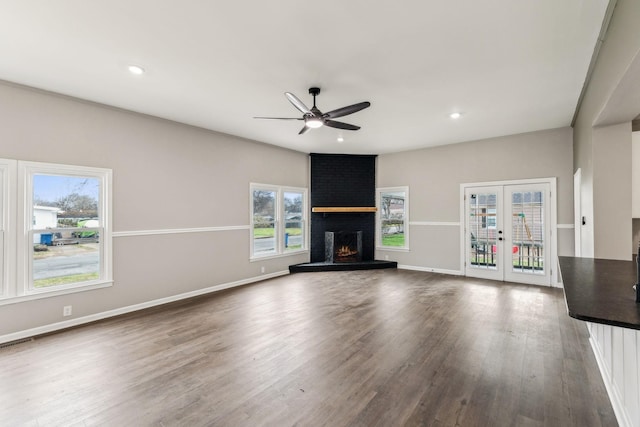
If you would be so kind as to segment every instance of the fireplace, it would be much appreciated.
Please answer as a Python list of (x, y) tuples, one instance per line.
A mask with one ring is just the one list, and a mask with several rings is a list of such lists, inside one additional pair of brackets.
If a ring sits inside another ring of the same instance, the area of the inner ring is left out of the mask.
[(362, 262), (362, 231), (339, 231), (337, 232), (325, 232), (325, 262), (330, 263)]
[(288, 266), (291, 273), (303, 272), (340, 271), (397, 268), (397, 261), (375, 260), (376, 207), (376, 155), (314, 154), (313, 152), (310, 156), (310, 205), (311, 209), (310, 228), (309, 262)]

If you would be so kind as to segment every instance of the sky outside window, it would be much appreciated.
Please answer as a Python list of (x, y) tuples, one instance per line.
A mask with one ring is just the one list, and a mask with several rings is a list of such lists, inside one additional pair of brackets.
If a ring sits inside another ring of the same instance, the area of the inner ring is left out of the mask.
[(42, 175), (38, 174), (33, 176), (33, 195), (34, 201), (41, 202), (47, 202), (52, 204), (61, 199), (75, 193), (82, 196), (87, 196), (97, 202), (100, 186), (100, 180), (95, 178), (58, 175)]

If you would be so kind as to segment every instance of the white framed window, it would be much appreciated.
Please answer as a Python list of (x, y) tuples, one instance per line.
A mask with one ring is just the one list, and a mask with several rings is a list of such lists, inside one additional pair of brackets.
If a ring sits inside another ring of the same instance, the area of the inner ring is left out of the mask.
[(408, 217), (409, 215), (409, 187), (397, 187), (381, 188), (377, 189), (378, 212), (377, 217), (377, 247), (385, 249), (409, 249)]
[(307, 250), (307, 190), (303, 188), (288, 187), (251, 183), (250, 189), (251, 234), (250, 257), (252, 259), (283, 255)]
[(305, 215), (306, 209), (306, 190), (288, 188), (282, 188), (282, 201), (284, 228), (284, 252), (294, 252), (306, 249)]
[(7, 297), (10, 292), (9, 285), (15, 281), (15, 264), (16, 260), (15, 239), (15, 209), (10, 209), (10, 206), (15, 206), (16, 172), (17, 161), (13, 160), (0, 159), (0, 299)]
[[(15, 258), (9, 258), (3, 253), (3, 277), (5, 284), (0, 302), (5, 303), (20, 299), (26, 299), (107, 286), (112, 282), (111, 215), (111, 169), (11, 160), (0, 162), (2, 181), (7, 178), (8, 185), (2, 184), (3, 197), (2, 220), (3, 251), (15, 252)], [(14, 213), (3, 206), (7, 203), (16, 208)]]

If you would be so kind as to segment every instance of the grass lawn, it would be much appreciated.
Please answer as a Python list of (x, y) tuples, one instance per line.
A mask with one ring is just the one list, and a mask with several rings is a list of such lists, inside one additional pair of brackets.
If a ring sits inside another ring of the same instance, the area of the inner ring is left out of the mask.
[[(265, 238), (274, 237), (275, 228), (254, 228), (253, 231), (254, 238)], [(303, 231), (299, 228), (286, 228), (285, 232), (292, 236), (300, 235)]]
[(62, 285), (73, 283), (82, 282), (98, 279), (100, 274), (96, 273), (87, 273), (64, 276), (42, 279), (34, 280), (33, 287), (39, 288), (51, 286)]
[(395, 234), (383, 235), (382, 238), (382, 245), (385, 246), (392, 246), (401, 247), (405, 245), (405, 238), (403, 233), (398, 233), (400, 234)]
[[(512, 262), (513, 267), (518, 268), (530, 269), (532, 268), (536, 270), (543, 270), (544, 266), (543, 260), (534, 260), (531, 264), (527, 258), (523, 258), (522, 260), (518, 259), (513, 259)], [(476, 264), (491, 266), (496, 266), (496, 257), (488, 257), (479, 256), (477, 257), (471, 257), (471, 264), (478, 265)]]

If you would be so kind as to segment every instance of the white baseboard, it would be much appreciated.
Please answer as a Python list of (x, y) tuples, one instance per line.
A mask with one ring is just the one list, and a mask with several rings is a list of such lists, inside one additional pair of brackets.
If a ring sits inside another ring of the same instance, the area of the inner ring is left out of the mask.
[(401, 269), (417, 271), (430, 272), (459, 276), (463, 275), (463, 272), (459, 270), (452, 270), (435, 268), (415, 266), (405, 265), (400, 265), (399, 263), (398, 268)]
[[(401, 265), (399, 264), (397, 269), (401, 269), (417, 271), (430, 272), (459, 276), (464, 276), (464, 272), (459, 270), (453, 270), (425, 267), (405, 265)], [(559, 288), (563, 288), (563, 284), (559, 282), (555, 283), (551, 283), (551, 287)]]
[(152, 307), (227, 289), (241, 286), (272, 278), (289, 274), (289, 270), (281, 271), (217, 285), (180, 294), (103, 312), (38, 327), (0, 336), (0, 344), (15, 341), (72, 327), (116, 316)]

